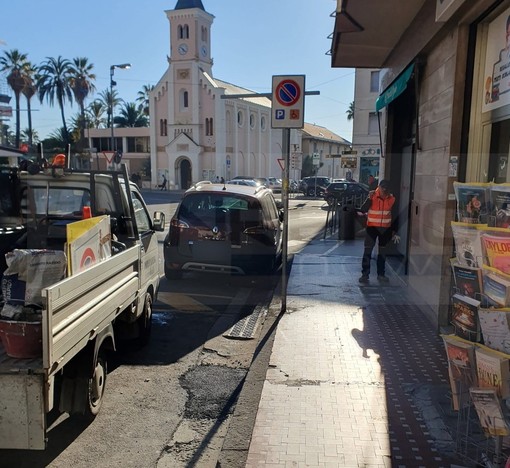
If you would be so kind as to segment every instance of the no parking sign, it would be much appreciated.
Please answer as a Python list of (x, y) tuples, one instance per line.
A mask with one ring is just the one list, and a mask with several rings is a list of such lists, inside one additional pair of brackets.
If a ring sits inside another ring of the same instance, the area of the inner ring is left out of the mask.
[(272, 117), (271, 124), (272, 128), (303, 128), (304, 124), (304, 107), (305, 85), (305, 75), (291, 75), (287, 76), (272, 76)]

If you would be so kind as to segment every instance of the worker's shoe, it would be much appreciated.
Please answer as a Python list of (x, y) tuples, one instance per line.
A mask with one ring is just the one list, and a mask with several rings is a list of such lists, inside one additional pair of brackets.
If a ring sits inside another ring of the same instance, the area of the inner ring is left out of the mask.
[(368, 283), (369, 281), (369, 276), (367, 275), (363, 275), (359, 278), (359, 282), (362, 283)]
[(384, 275), (378, 275), (378, 281), (387, 283), (388, 281), (389, 283), (389, 278)]

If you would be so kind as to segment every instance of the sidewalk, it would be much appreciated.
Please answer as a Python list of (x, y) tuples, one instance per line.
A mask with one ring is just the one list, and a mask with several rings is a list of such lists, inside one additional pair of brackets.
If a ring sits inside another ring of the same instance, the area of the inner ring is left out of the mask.
[(287, 309), (278, 324), (247, 457), (246, 467), (447, 467), (456, 466), (454, 431), (457, 420), (454, 412), (450, 410), (447, 364), (442, 340), (410, 296), (404, 281), (388, 268), (389, 283), (379, 284), (373, 271), (368, 285), (359, 285), (363, 239), (349, 241), (316, 240), (295, 256), (288, 286)]

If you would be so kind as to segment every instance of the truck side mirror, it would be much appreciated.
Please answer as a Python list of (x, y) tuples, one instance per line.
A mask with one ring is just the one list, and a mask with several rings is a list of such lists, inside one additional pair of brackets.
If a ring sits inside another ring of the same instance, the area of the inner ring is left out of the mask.
[(153, 222), (153, 226), (155, 231), (164, 231), (165, 225), (165, 215), (164, 213), (160, 211), (156, 211), (155, 213), (154, 211)]

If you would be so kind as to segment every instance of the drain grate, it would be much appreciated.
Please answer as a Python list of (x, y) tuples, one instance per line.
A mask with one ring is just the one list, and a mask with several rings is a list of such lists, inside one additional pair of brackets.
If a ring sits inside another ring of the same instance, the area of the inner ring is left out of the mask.
[(261, 306), (257, 306), (251, 314), (238, 321), (227, 333), (222, 335), (229, 338), (246, 339), (253, 339), (254, 336), (259, 324), (261, 323), (267, 312), (266, 308)]

